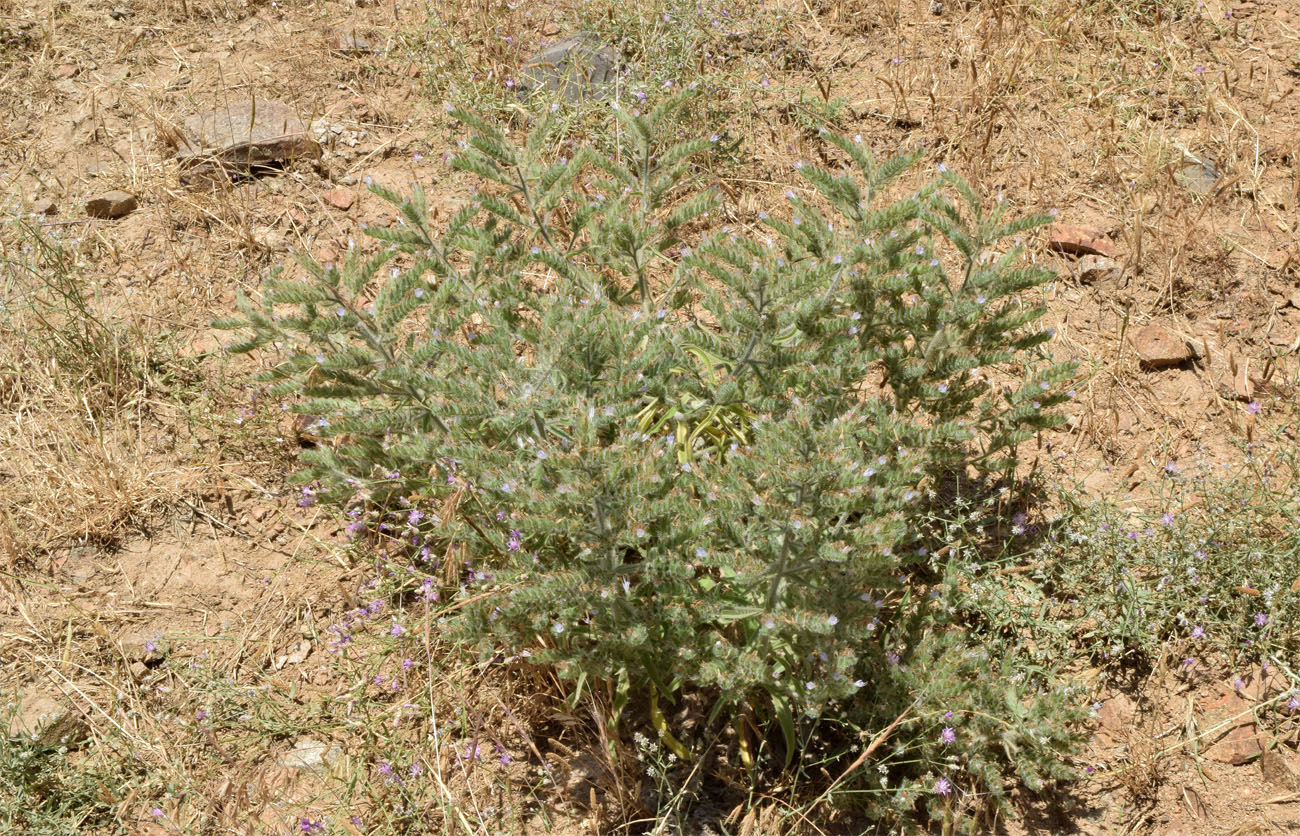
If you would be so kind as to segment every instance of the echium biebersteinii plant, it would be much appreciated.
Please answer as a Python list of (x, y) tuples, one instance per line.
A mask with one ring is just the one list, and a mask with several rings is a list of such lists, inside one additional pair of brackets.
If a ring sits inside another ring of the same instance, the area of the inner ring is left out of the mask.
[[(775, 748), (789, 763), (805, 724), (906, 690), (889, 682), (914, 647), (917, 603), (905, 577), (931, 546), (918, 533), (941, 479), (1012, 472), (1018, 443), (1053, 423), (1071, 367), (1051, 363), (1039, 349), (1050, 335), (1031, 326), (1044, 311), (1024, 297), (1050, 274), (1020, 265), (1018, 247), (990, 259), (994, 246), (1043, 222), (1038, 216), (1010, 222), (950, 172), (903, 200), (878, 206), (878, 193), (917, 162), (916, 154), (878, 164), (860, 143), (827, 135), (849, 163), (841, 174), (806, 165), (799, 170), (810, 189), (764, 219), (769, 238), (723, 229), (690, 251), (681, 240), (704, 223), (719, 201), (696, 181), (711, 140), (663, 141), (681, 96), (640, 117), (617, 111), (624, 128), (616, 155), (583, 149), (563, 158), (547, 123), (532, 128), (524, 148), (467, 112), (454, 112), (472, 134), (454, 165), (481, 178), (484, 187), (435, 234), (422, 190), (407, 198), (371, 187), (401, 211), (399, 226), (367, 231), (383, 245), (368, 259), (351, 252), (340, 267), (300, 259), (307, 276), (269, 281), (260, 308), (241, 298), (242, 318), (221, 323), (248, 333), (237, 352), (274, 346), (284, 359), (270, 374), (278, 392), (304, 395), (299, 411), (327, 418), (327, 443), (305, 454), (304, 479), (341, 504), (404, 502), (428, 509), (426, 536), (456, 545), (478, 578), (448, 629), (487, 648), (525, 651), (577, 683), (611, 682), (621, 708), (635, 698), (678, 754), (686, 754), (658, 708), (688, 689), (708, 696), (715, 715), (747, 716), (735, 743), (747, 764), (774, 751), (744, 729), (769, 720), (785, 734)], [(961, 261), (955, 280), (942, 263), (949, 244)]]

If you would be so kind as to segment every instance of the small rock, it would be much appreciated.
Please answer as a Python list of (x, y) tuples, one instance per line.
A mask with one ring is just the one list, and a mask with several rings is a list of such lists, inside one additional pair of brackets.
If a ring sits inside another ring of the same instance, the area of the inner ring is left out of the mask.
[(320, 159), (321, 149), (295, 111), (283, 102), (267, 99), (250, 100), (223, 108), (195, 115), (184, 121), (184, 139), (175, 156), (187, 170), (181, 177), (187, 182), (197, 182), (220, 171), (248, 173), (271, 166), (281, 166), (297, 159)]
[(355, 195), (352, 191), (345, 189), (333, 189), (325, 192), (322, 197), (327, 204), (343, 211), (350, 209), (355, 200)]
[(358, 36), (355, 31), (335, 29), (331, 41), (331, 51), (337, 54), (353, 56), (379, 53), (378, 49), (367, 40)]
[(287, 245), (286, 237), (275, 229), (267, 226), (254, 227), (253, 234), (253, 241), (260, 247), (269, 252), (276, 252), (285, 249)]
[(293, 750), (277, 759), (280, 765), (287, 768), (307, 770), (317, 769), (335, 764), (343, 755), (339, 746), (308, 738), (304, 738), (295, 742)]
[(1135, 709), (1131, 701), (1124, 694), (1118, 694), (1102, 703), (1097, 715), (1098, 723), (1097, 737), (1099, 742), (1106, 746), (1115, 745), (1122, 742), (1126, 730), (1131, 728), (1135, 713)]
[(276, 657), (273, 663), (273, 668), (278, 671), (288, 665), (294, 665), (301, 664), (310, 655), (311, 649), (311, 643), (305, 639), (295, 644), (289, 653)]
[(151, 666), (161, 663), (169, 650), (167, 642), (160, 637), (138, 633), (122, 638), (122, 649), (124, 657), (129, 661), (138, 662)]
[(943, 5), (941, 0), (932, 0), (930, 7), (930, 11), (932, 15), (938, 16), (943, 14)]
[(1119, 280), (1123, 274), (1122, 266), (1113, 259), (1096, 255), (1087, 255), (1079, 259), (1074, 268), (1081, 282), (1090, 284), (1108, 280)]
[(1197, 353), (1188, 342), (1155, 322), (1138, 331), (1132, 338), (1132, 343), (1143, 366), (1152, 369), (1159, 369), (1179, 365), (1197, 358)]
[(92, 217), (102, 219), (117, 219), (125, 216), (135, 210), (138, 205), (136, 197), (129, 193), (119, 190), (114, 190), (102, 194), (86, 202), (86, 213)]
[(1175, 173), (1175, 180), (1190, 191), (1203, 196), (1211, 194), (1219, 180), (1219, 175), (1213, 164), (1207, 161), (1198, 161), (1185, 166)]
[(1284, 211), (1290, 209), (1294, 204), (1295, 194), (1290, 187), (1284, 186), (1274, 186), (1264, 190), (1262, 197), (1264, 202), (1268, 205)]
[(1300, 290), (1291, 292), (1288, 298), (1288, 301), (1291, 306), (1300, 310)]
[(78, 72), (78, 67), (74, 64), (62, 64), (56, 69), (55, 74), (56, 77), (62, 79), (68, 79), (74, 77)]
[(531, 57), (521, 71), (520, 93), (526, 96), (544, 91), (570, 102), (577, 102), (589, 98), (601, 99), (607, 95), (622, 63), (621, 56), (602, 42), (597, 36), (589, 33), (578, 33), (564, 38)]
[(148, 667), (142, 662), (136, 661), (129, 664), (129, 672), (133, 680), (140, 681), (148, 674)]
[(1240, 765), (1261, 754), (1263, 748), (1256, 734), (1253, 723), (1233, 728), (1225, 738), (1211, 746), (1206, 752), (1206, 756), (1216, 761), (1231, 765)]
[(1115, 246), (1105, 232), (1094, 227), (1077, 225), (1056, 224), (1051, 227), (1048, 246), (1051, 250), (1077, 256), (1096, 255), (1114, 258), (1116, 254)]
[(1221, 396), (1227, 399), (1248, 402), (1253, 400), (1259, 380), (1257, 376), (1245, 361), (1238, 355), (1233, 354), (1226, 365), (1221, 366), (1215, 382)]
[(58, 208), (54, 201), (47, 199), (38, 199), (31, 204), (29, 211), (35, 215), (54, 215), (58, 213)]
[(1300, 788), (1300, 783), (1285, 759), (1277, 750), (1264, 751), (1260, 757), (1259, 764), (1262, 777), (1265, 782), (1285, 791), (1295, 791)]
[(41, 729), (52, 725), (68, 712), (67, 706), (59, 699), (49, 694), (25, 689), (18, 694), (16, 710), (10, 715), (8, 731), (9, 736), (27, 735), (36, 736)]
[(541, 29), (541, 34), (545, 37), (553, 37), (559, 34), (560, 30), (559, 26), (553, 22), (546, 22)]

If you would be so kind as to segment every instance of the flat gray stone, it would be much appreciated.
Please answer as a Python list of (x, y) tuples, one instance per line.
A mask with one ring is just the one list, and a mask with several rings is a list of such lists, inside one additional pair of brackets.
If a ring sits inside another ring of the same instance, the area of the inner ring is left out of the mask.
[(1074, 268), (1081, 282), (1089, 284), (1110, 280), (1117, 280), (1122, 277), (1123, 271), (1122, 266), (1115, 260), (1104, 256), (1088, 255), (1080, 258)]
[(359, 36), (353, 30), (335, 29), (331, 41), (331, 51), (339, 55), (350, 56), (376, 54), (381, 51), (368, 40)]
[(1199, 195), (1205, 196), (1212, 193), (1219, 179), (1219, 174), (1212, 163), (1205, 161), (1198, 161), (1185, 166), (1175, 173), (1175, 180), (1189, 190)]
[(343, 756), (342, 750), (338, 746), (309, 738), (304, 738), (295, 742), (294, 747), (291, 751), (278, 759), (278, 763), (282, 766), (288, 768), (307, 770), (320, 769), (334, 764)]
[(591, 33), (578, 33), (566, 37), (547, 47), (530, 58), (521, 71), (521, 93), (526, 97), (541, 93), (555, 96), (568, 102), (577, 102), (586, 99), (601, 99), (608, 95), (622, 63), (622, 56)]
[(185, 121), (183, 139), (175, 157), (188, 169), (181, 178), (191, 182), (221, 171), (228, 173), (248, 173), (258, 168), (287, 164), (296, 159), (320, 159), (321, 147), (313, 138), (295, 110), (277, 100), (248, 100), (220, 109), (194, 115)]

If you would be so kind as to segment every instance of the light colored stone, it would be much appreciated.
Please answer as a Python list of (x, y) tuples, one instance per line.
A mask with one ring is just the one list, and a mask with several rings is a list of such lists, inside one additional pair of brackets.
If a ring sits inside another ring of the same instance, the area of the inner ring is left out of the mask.
[(355, 194), (351, 191), (347, 189), (333, 189), (323, 193), (322, 198), (327, 204), (339, 210), (346, 211), (351, 208), (355, 200)]
[(1050, 228), (1048, 246), (1051, 250), (1077, 256), (1096, 255), (1113, 258), (1117, 255), (1114, 243), (1105, 232), (1095, 227), (1081, 225), (1055, 224)]
[(295, 742), (293, 749), (288, 753), (276, 760), (281, 766), (294, 769), (309, 770), (321, 769), (332, 765), (342, 758), (343, 754), (341, 749), (336, 745), (309, 738), (302, 738)]
[(1216, 761), (1231, 765), (1241, 765), (1258, 756), (1263, 750), (1253, 724), (1246, 726), (1238, 726), (1230, 731), (1227, 736), (1207, 749), (1206, 756)]
[(1204, 196), (1211, 194), (1219, 180), (1219, 174), (1212, 163), (1205, 161), (1197, 161), (1182, 167), (1175, 175), (1175, 180), (1192, 192)]
[(1112, 746), (1122, 742), (1135, 717), (1135, 708), (1130, 700), (1123, 694), (1119, 694), (1102, 702), (1097, 715), (1098, 722), (1097, 739), (1104, 746)]
[(1158, 369), (1176, 366), (1197, 358), (1197, 353), (1189, 342), (1158, 323), (1152, 323), (1141, 329), (1132, 336), (1132, 343), (1142, 364), (1149, 369)]
[(1079, 259), (1073, 269), (1081, 282), (1089, 284), (1110, 280), (1119, 280), (1123, 274), (1123, 267), (1115, 260), (1104, 256), (1094, 255), (1086, 255)]
[(1276, 749), (1263, 752), (1259, 759), (1259, 764), (1262, 778), (1267, 783), (1285, 791), (1295, 791), (1300, 788), (1300, 783), (1288, 764), (1286, 758)]
[(185, 121), (183, 141), (175, 157), (187, 168), (182, 178), (192, 182), (220, 171), (246, 173), (260, 167), (287, 164), (296, 159), (320, 159), (321, 149), (295, 111), (283, 102), (267, 99), (252, 99), (223, 108), (195, 115)]
[(54, 201), (47, 199), (38, 199), (30, 205), (29, 210), (32, 214), (45, 216), (57, 214), (58, 208)]
[(86, 204), (86, 211), (89, 216), (100, 219), (116, 219), (126, 216), (136, 209), (138, 205), (137, 198), (132, 194), (119, 190), (114, 190), (102, 194), (88, 200)]
[(381, 51), (367, 40), (361, 37), (353, 30), (335, 29), (332, 34), (330, 50), (337, 54), (349, 56), (365, 55), (377, 53)]

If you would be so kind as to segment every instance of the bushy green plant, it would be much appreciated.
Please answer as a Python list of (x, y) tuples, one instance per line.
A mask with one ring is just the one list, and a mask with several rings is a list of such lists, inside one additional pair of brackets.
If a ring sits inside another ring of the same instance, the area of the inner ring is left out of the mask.
[[(246, 330), (241, 352), (275, 344), (286, 357), (270, 374), (279, 393), (301, 393), (329, 443), (306, 455), (304, 502), (327, 498), (347, 506), (360, 527), (367, 514), (410, 548), (412, 571), (430, 573), (441, 558), (463, 561), (464, 605), (447, 629), (485, 648), (527, 652), (579, 684), (611, 683), (620, 711), (635, 696), (678, 756), (689, 755), (660, 714), (660, 703), (688, 690), (704, 694), (714, 716), (746, 716), (784, 731), (775, 744), (737, 735), (742, 760), (772, 754), (789, 764), (807, 729), (832, 717), (877, 730), (909, 703), (929, 664), (951, 672), (927, 687), (926, 718), (980, 708), (993, 687), (1004, 714), (1023, 705), (988, 681), (993, 672), (944, 635), (947, 611), (932, 607), (908, 572), (930, 573), (933, 544), (920, 521), (970, 474), (1011, 479), (1019, 443), (1052, 423), (1071, 370), (1039, 352), (1050, 334), (1032, 327), (1044, 310), (1024, 296), (1051, 276), (1019, 265), (1019, 247), (992, 256), (997, 245), (1044, 222), (1038, 217), (1010, 221), (949, 172), (902, 200), (878, 206), (880, 193), (917, 162), (917, 154), (879, 164), (859, 142), (827, 135), (847, 163), (842, 173), (801, 165), (807, 191), (764, 220), (770, 239), (723, 228), (692, 249), (681, 244), (709, 220), (718, 200), (693, 182), (694, 163), (713, 149), (712, 140), (662, 141), (681, 96), (640, 118), (619, 110), (624, 139), (618, 155), (553, 158), (547, 125), (536, 126), (521, 149), (492, 126), (458, 110), (472, 134), (456, 166), (481, 178), (484, 188), (435, 235), (420, 189), (409, 199), (372, 187), (401, 210), (400, 226), (368, 231), (385, 245), (371, 258), (353, 251), (339, 268), (301, 259), (307, 277), (270, 281), (260, 307), (241, 299), (244, 317), (220, 324)], [(1011, 763), (1033, 778), (1039, 768), (995, 752), (988, 768), (962, 786), (1000, 794), (1000, 765)], [(923, 776), (911, 758), (897, 758), (900, 773)], [(942, 265), (946, 257), (961, 265), (955, 280)]]

